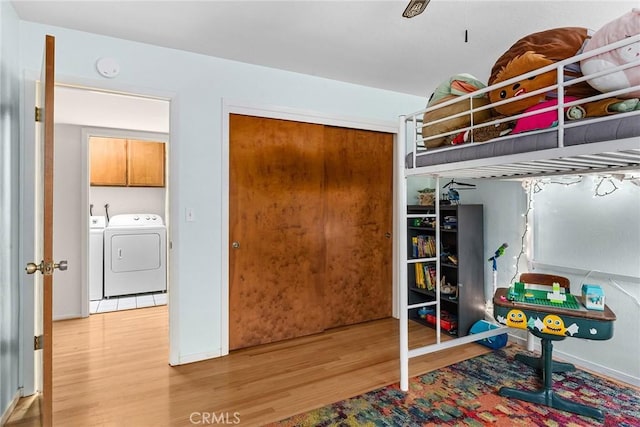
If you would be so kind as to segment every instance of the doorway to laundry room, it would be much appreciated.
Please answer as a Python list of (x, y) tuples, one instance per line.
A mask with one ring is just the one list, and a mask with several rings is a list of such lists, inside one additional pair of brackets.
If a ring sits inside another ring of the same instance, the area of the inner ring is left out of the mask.
[(65, 280), (58, 281), (53, 297), (53, 320), (61, 320), (123, 310), (138, 309), (167, 304), (168, 279), (167, 270), (168, 262), (169, 192), (168, 182), (169, 100), (62, 85), (56, 85), (55, 152), (57, 202), (54, 217), (58, 239), (54, 235), (54, 249), (68, 255), (69, 264), (79, 267), (67, 270)]

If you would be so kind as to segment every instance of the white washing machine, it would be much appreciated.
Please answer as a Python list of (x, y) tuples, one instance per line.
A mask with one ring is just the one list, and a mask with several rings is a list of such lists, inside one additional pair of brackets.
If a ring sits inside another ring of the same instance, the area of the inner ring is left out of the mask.
[(111, 217), (104, 233), (104, 296), (108, 297), (153, 292), (166, 291), (166, 229), (160, 216), (152, 214), (124, 214)]
[(103, 299), (103, 283), (104, 249), (104, 231), (106, 224), (106, 220), (105, 216), (90, 216), (89, 260), (88, 266), (89, 270), (89, 296), (90, 300), (99, 300)]

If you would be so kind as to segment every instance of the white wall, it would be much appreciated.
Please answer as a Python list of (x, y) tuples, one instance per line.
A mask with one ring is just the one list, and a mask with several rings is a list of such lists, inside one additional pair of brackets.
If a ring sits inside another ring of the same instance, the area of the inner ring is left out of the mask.
[[(623, 181), (613, 178), (611, 183), (606, 178), (598, 188), (601, 178), (593, 176), (586, 176), (564, 180), (556, 178), (543, 180), (533, 198), (534, 228), (534, 267), (536, 272), (556, 274), (570, 278), (572, 294), (580, 294), (582, 283), (599, 284), (604, 291), (606, 304), (617, 316), (612, 339), (605, 341), (596, 341), (569, 339), (554, 344), (559, 355), (576, 359), (575, 363), (640, 386), (640, 252), (640, 187), (628, 180)], [(577, 184), (565, 185), (572, 182)]]
[(94, 215), (106, 215), (105, 203), (109, 205), (108, 209), (109, 217), (120, 214), (146, 213), (157, 215), (164, 219), (165, 215), (165, 187), (99, 187), (92, 186), (90, 189), (90, 203), (94, 205), (93, 210)]
[[(228, 179), (223, 175), (222, 154), (222, 99), (242, 100), (256, 104), (279, 106), (347, 117), (396, 122), (399, 114), (423, 108), (425, 99), (308, 76), (214, 58), (27, 22), (21, 22), (20, 49), (23, 69), (39, 70), (44, 34), (56, 36), (56, 59), (57, 81), (75, 83), (136, 92), (146, 91), (151, 94), (172, 96), (171, 138), (170, 155), (172, 229), (170, 238), (173, 242), (171, 274), (172, 296), (177, 303), (170, 305), (172, 324), (175, 329), (177, 347), (173, 363), (181, 363), (216, 356), (221, 353), (224, 339), (220, 326), (221, 301), (223, 265), (223, 230), (225, 230), (222, 194)], [(95, 70), (95, 60), (106, 55), (120, 61), (121, 73), (115, 80), (101, 79)], [(186, 223), (184, 214), (187, 207), (193, 210), (196, 221)]]
[(0, 2), (0, 425), (4, 421), (7, 411), (18, 395), (21, 378), (19, 378), (20, 354), (20, 303), (22, 294), (20, 277), (24, 270), (20, 263), (20, 193), (20, 105), (19, 101), (20, 81), (18, 64), (19, 52), (17, 44), (19, 26), (15, 12), (8, 2)]
[(81, 316), (82, 295), (80, 291), (80, 286), (82, 282), (80, 256), (82, 247), (80, 238), (81, 232), (79, 217), (81, 209), (81, 193), (80, 188), (81, 178), (80, 147), (81, 129), (74, 126), (55, 125), (54, 130), (55, 149), (54, 154), (54, 210), (53, 215), (54, 223), (53, 260), (67, 260), (69, 266), (66, 271), (57, 271), (55, 277), (55, 285), (53, 295), (53, 316), (54, 320)]

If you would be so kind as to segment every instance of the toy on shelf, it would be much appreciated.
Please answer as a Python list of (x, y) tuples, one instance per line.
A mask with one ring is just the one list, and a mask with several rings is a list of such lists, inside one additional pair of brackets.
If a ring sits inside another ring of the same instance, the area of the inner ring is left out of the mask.
[(605, 303), (605, 297), (604, 292), (599, 285), (589, 284), (582, 284), (582, 295), (584, 300), (584, 304), (587, 309), (591, 310), (595, 310), (604, 311)]
[(418, 199), (419, 205), (424, 206), (434, 206), (435, 202), (435, 189), (428, 188), (424, 188), (424, 189), (418, 191)]

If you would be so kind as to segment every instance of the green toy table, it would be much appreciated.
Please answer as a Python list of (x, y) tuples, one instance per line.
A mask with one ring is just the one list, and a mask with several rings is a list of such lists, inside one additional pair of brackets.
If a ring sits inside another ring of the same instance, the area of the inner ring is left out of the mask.
[(541, 339), (542, 354), (540, 359), (530, 358), (522, 358), (518, 359), (536, 368), (541, 368), (544, 387), (537, 391), (527, 391), (504, 387), (499, 390), (500, 395), (519, 399), (595, 418), (604, 421), (604, 413), (599, 409), (565, 400), (553, 392), (552, 385), (552, 373), (574, 369), (573, 365), (554, 363), (552, 357), (553, 346), (551, 341), (558, 341), (570, 337), (597, 340), (607, 340), (613, 336), (613, 323), (617, 318), (607, 305), (604, 311), (587, 310), (583, 305), (582, 297), (572, 295), (567, 301), (574, 299), (580, 306), (576, 308), (567, 308), (560, 304), (544, 302), (539, 304), (535, 304), (535, 299), (522, 302), (517, 299), (511, 301), (507, 299), (508, 293), (508, 288), (498, 288), (494, 296), (494, 317), (498, 322), (514, 328), (526, 329)]

